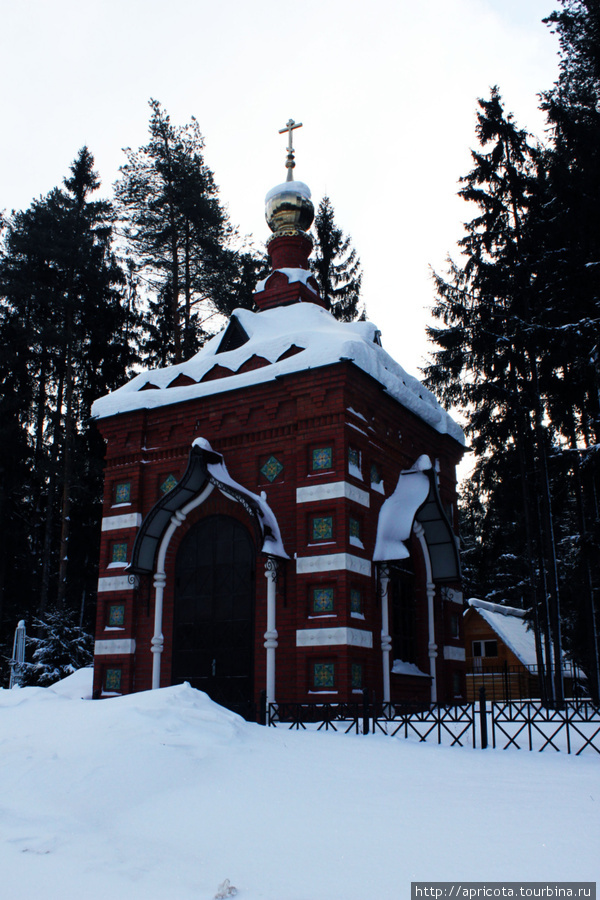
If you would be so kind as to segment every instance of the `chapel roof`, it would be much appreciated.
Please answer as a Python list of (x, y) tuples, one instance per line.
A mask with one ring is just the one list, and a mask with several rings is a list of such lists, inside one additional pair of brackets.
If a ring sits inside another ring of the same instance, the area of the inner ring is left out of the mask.
[[(95, 402), (91, 410), (94, 417), (104, 418), (141, 409), (154, 409), (252, 386), (266, 384), (284, 376), (333, 364), (343, 360), (349, 361), (375, 379), (389, 395), (438, 432), (447, 434), (463, 445), (464, 436), (461, 428), (442, 407), (432, 393), (398, 364), (382, 347), (376, 326), (369, 321), (339, 322), (330, 312), (315, 304), (298, 302), (256, 312), (243, 309), (235, 310), (227, 327), (210, 340), (188, 361), (162, 368), (141, 372), (126, 384)], [(232, 341), (232, 329), (237, 336)]]

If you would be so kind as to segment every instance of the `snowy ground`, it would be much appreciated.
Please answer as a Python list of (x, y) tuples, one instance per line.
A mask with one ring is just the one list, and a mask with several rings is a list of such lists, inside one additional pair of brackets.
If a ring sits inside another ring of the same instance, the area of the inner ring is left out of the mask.
[(63, 900), (71, 897), (86, 900), (212, 900), (227, 878), (238, 890), (238, 900), (391, 900), (410, 897), (410, 880), (595, 881), (600, 871), (600, 758), (596, 753), (575, 757), (551, 752), (477, 750), (421, 745), (390, 737), (293, 732), (247, 724), (186, 685), (103, 701), (89, 702), (90, 671), (85, 669), (51, 689), (0, 690), (0, 897), (4, 900)]

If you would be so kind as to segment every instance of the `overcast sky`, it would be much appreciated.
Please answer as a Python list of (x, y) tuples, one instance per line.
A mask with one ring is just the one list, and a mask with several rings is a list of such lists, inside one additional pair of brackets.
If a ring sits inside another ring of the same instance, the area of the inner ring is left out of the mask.
[(543, 139), (544, 120), (537, 108), (537, 93), (550, 87), (557, 76), (557, 40), (540, 20), (559, 5), (556, 0), (244, 0), (0, 0), (0, 43), (3, 138), (0, 144), (0, 209), (20, 209), (61, 182), (81, 145), (91, 149), (107, 196), (124, 160), (122, 148), (146, 143), (150, 96), (160, 101), (178, 125), (196, 116), (206, 140), (205, 154), (235, 225), (261, 242), (269, 235), (264, 219), (264, 194), (285, 178), (285, 136), (277, 133), (290, 117), (304, 124), (295, 134), (296, 177), (308, 183), (316, 206), (325, 192), (331, 197), (339, 226), (349, 233), (362, 260), (368, 316), (382, 329), (384, 347), (414, 375), (427, 354), (425, 327), (433, 297), (428, 265), (443, 269), (447, 252), (453, 252), (469, 209), (456, 195), (458, 178), (468, 171), (474, 138), (476, 100), (496, 83), (519, 124)]

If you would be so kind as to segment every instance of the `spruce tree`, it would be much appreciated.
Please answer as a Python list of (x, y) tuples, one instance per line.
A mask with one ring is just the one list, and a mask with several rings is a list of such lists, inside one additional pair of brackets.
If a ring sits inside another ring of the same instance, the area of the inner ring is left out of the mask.
[(600, 231), (598, 227), (598, 209), (600, 205), (600, 6), (583, 0), (561, 0), (561, 7), (545, 20), (558, 35), (560, 50), (560, 75), (555, 85), (542, 95), (542, 108), (546, 111), (553, 144), (547, 157), (547, 192), (544, 252), (538, 275), (547, 304), (545, 376), (549, 383), (549, 415), (561, 437), (557, 454), (562, 484), (570, 487), (563, 540), (565, 548), (565, 588), (572, 616), (570, 627), (596, 697), (600, 696), (600, 652), (599, 648), (600, 582), (597, 560), (600, 549), (600, 456), (596, 450), (600, 442), (600, 352), (598, 338), (600, 326), (600, 288), (598, 278), (600, 254)]
[(52, 609), (47, 612), (43, 619), (33, 619), (33, 625), (38, 634), (26, 637), (27, 648), (25, 662), (18, 666), (18, 679), (21, 687), (33, 685), (48, 687), (78, 670), (91, 665), (93, 661), (93, 637), (76, 623), (76, 616), (72, 611), (61, 609)]
[(0, 262), (0, 338), (7, 351), (0, 369), (3, 381), (3, 428), (11, 437), (10, 447), (0, 441), (0, 462), (5, 472), (0, 507), (0, 568), (4, 606), (2, 626), (10, 632), (16, 619), (42, 615), (51, 603), (89, 610), (95, 594), (103, 454), (103, 445), (90, 420), (91, 402), (122, 382), (132, 358), (129, 339), (136, 327), (134, 315), (127, 305), (123, 287), (124, 277), (112, 251), (112, 207), (105, 201), (91, 199), (99, 184), (90, 152), (83, 147), (62, 187), (8, 218)]
[[(546, 682), (548, 694), (562, 701), (560, 603), (549, 462), (555, 436), (548, 424), (540, 375), (540, 360), (544, 350), (538, 323), (542, 300), (537, 285), (539, 212), (541, 205), (539, 182), (540, 154), (510, 115), (505, 114), (498, 89), (493, 88), (489, 100), (480, 99), (477, 126), (480, 149), (472, 153), (474, 168), (462, 180), (461, 197), (476, 206), (479, 213), (465, 225), (466, 235), (460, 242), (463, 255), (462, 265), (452, 263), (449, 280), (436, 276), (438, 301), (432, 312), (444, 325), (428, 329), (438, 348), (427, 371), (427, 383), (448, 401), (462, 407), (477, 460), (475, 478), (489, 490), (488, 516), (497, 504), (494, 485), (500, 479), (498, 490), (506, 491), (512, 483), (517, 490), (509, 497), (518, 510), (520, 553), (525, 552), (528, 573), (524, 601), (543, 631), (546, 660), (560, 661), (554, 668), (555, 683)], [(541, 635), (538, 629), (538, 662), (542, 668)], [(508, 526), (504, 536), (510, 549)]]
[(351, 321), (365, 318), (365, 311), (360, 299), (362, 277), (360, 261), (355, 250), (352, 246), (350, 237), (345, 235), (335, 222), (334, 211), (330, 200), (326, 195), (320, 203), (314, 223), (315, 246), (311, 267), (320, 285), (322, 298), (335, 317), (342, 321)]

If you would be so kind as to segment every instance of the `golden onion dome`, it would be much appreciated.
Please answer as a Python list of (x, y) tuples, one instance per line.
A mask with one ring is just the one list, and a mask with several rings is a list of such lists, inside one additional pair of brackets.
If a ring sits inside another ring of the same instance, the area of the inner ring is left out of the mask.
[(300, 181), (290, 180), (274, 187), (267, 194), (265, 200), (265, 212), (266, 220), (274, 236), (303, 234), (309, 230), (314, 218), (314, 207), (311, 200), (311, 192), (307, 185)]

